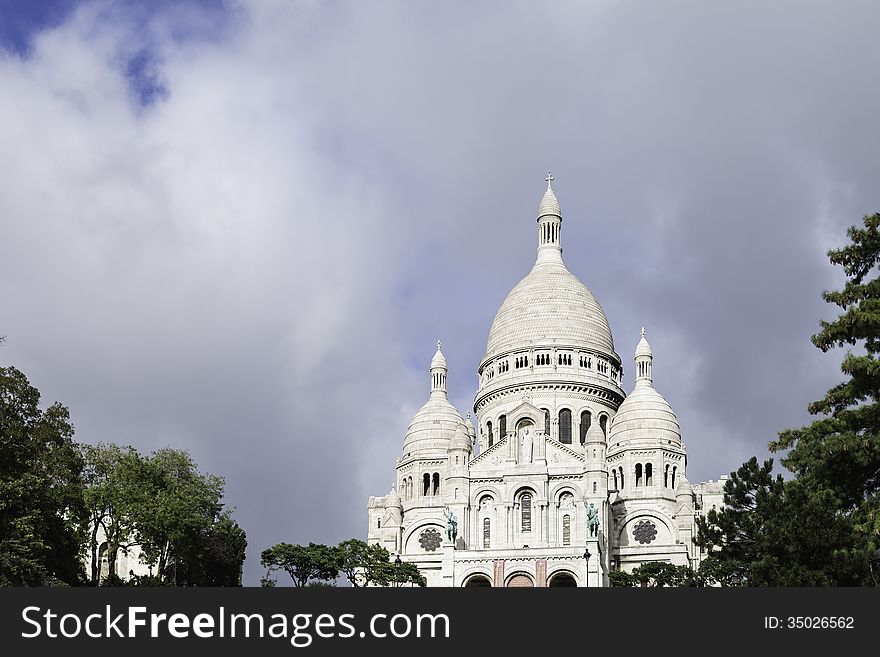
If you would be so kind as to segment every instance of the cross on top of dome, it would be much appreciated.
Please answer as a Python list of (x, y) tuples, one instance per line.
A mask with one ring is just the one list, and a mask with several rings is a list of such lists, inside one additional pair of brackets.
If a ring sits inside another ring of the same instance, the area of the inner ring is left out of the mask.
[(550, 171), (548, 169), (548, 173), (545, 179), (546, 183), (547, 181), (547, 187), (549, 191), (551, 188), (551, 184), (555, 179), (552, 175)]

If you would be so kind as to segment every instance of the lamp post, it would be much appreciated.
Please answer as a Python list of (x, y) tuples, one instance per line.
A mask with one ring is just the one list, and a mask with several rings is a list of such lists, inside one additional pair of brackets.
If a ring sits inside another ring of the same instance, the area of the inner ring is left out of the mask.
[(588, 547), (587, 547), (583, 556), (585, 560), (586, 564), (586, 586), (589, 587), (589, 562), (591, 555), (589, 551)]

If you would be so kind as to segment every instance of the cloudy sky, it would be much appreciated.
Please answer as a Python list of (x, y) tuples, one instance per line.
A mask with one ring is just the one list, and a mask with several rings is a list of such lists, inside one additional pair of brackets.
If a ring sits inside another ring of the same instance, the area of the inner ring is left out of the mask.
[(0, 364), (22, 368), (45, 398), (69, 405), (80, 441), (129, 443), (147, 452), (168, 445), (189, 450), (203, 470), (225, 476), (228, 501), (249, 537), (246, 584), (260, 578), (259, 551), (276, 542), (332, 542), (366, 533), (366, 497), (388, 492), (407, 423), (428, 395), (427, 368), (437, 337), (444, 341), (452, 402), (470, 411), (489, 326), (502, 299), (534, 262), (536, 209), (550, 168), (563, 210), (563, 257), (604, 306), (627, 370), (642, 324), (655, 352), (655, 383), (677, 412), (689, 450), (689, 480), (715, 479), (766, 448), (779, 430), (806, 422), (805, 405), (839, 380), (839, 353), (823, 355), (808, 341), (820, 318), (835, 316), (819, 295), (842, 280), (824, 256), (864, 214), (880, 211), (880, 49), (876, 48), (877, 2), (323, 2), (11, 2), (0, 1), (0, 336)]

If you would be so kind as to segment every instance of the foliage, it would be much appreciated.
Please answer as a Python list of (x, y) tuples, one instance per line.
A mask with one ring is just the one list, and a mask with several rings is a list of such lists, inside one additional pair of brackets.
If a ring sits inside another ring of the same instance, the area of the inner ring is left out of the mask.
[(336, 548), (320, 544), (311, 543), (307, 546), (284, 543), (280, 543), (264, 550), (261, 554), (261, 564), (267, 568), (266, 580), (270, 577), (271, 573), (278, 570), (283, 570), (289, 574), (295, 586), (302, 587), (313, 581), (326, 581), (335, 580), (339, 573), (339, 556)]
[(389, 551), (378, 544), (370, 545), (358, 539), (348, 539), (335, 546), (317, 545), (313, 543), (305, 546), (283, 543), (264, 550), (262, 554), (262, 565), (268, 569), (266, 575), (261, 581), (261, 586), (276, 586), (272, 573), (278, 570), (286, 570), (297, 586), (335, 585), (335, 580), (340, 573), (345, 575), (353, 587), (378, 586), (404, 586), (409, 585), (426, 586), (426, 581), (416, 565), (396, 559), (392, 562)]
[(242, 566), (245, 559), (247, 542), (245, 533), (227, 512), (220, 515), (219, 519), (213, 523), (204, 535), (195, 535), (184, 543), (187, 549), (181, 549), (178, 556), (180, 562), (176, 570), (176, 585), (213, 586), (241, 586)]
[(637, 567), (630, 573), (618, 570), (610, 572), (609, 578), (612, 586), (619, 587), (632, 587), (636, 586), (649, 587), (663, 587), (698, 586), (702, 584), (695, 572), (687, 566), (670, 564), (669, 562), (656, 561), (645, 563)]
[(762, 465), (753, 457), (730, 476), (725, 486), (724, 509), (710, 511), (705, 518), (698, 518), (697, 545), (711, 552), (715, 578), (721, 584), (756, 586), (834, 586), (857, 585), (867, 578), (867, 560), (855, 544), (852, 523), (847, 516), (836, 511), (829, 496), (810, 488), (801, 480), (784, 481), (781, 475), (772, 476), (773, 462), (771, 458)]
[(83, 461), (73, 440), (74, 431), (67, 408), (56, 402), (44, 411), (39, 408), (40, 393), (16, 367), (0, 368), (0, 585), (47, 585), (56, 583), (77, 584), (84, 578), (80, 559), (81, 529), (85, 515), (82, 486)]
[(116, 578), (117, 554), (120, 549), (125, 550), (139, 544), (135, 531), (134, 517), (139, 504), (145, 500), (145, 482), (143, 457), (132, 447), (122, 447), (109, 443), (95, 445), (80, 445), (84, 461), (84, 497), (88, 514), (88, 553), (90, 560), (89, 580), (97, 585), (100, 574), (99, 530), (103, 532), (106, 548), (104, 555), (108, 563), (108, 577)]
[(222, 509), (223, 480), (219, 477), (199, 473), (195, 463), (187, 452), (166, 448), (156, 452), (144, 461), (143, 484), (142, 494), (136, 506), (132, 510), (132, 516), (146, 559), (157, 564), (157, 576), (178, 579), (173, 571), (169, 572), (169, 564), (175, 567), (197, 558), (200, 549)]
[(814, 344), (825, 353), (833, 347), (860, 346), (865, 354), (856, 354), (848, 349), (840, 367), (847, 379), (830, 389), (823, 398), (809, 405), (810, 414), (824, 416), (805, 427), (783, 431), (771, 447), (774, 451), (791, 449), (782, 461), (809, 489), (852, 519), (866, 553), (880, 546), (880, 402), (880, 279), (876, 273), (880, 260), (880, 212), (863, 218), (864, 228), (852, 227), (847, 231), (851, 244), (828, 253), (831, 263), (842, 267), (847, 279), (842, 290), (823, 292), (823, 299), (841, 308), (842, 314), (833, 321), (820, 321), (821, 331), (812, 337)]

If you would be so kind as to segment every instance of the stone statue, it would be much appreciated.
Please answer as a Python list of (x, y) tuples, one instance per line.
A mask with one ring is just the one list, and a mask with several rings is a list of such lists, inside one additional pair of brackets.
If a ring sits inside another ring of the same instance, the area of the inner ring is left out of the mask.
[(457, 520), (453, 512), (452, 512), (447, 505), (444, 509), (444, 513), (447, 520), (447, 535), (449, 542), (455, 543), (457, 535)]
[(531, 463), (533, 459), (533, 440), (531, 428), (526, 428), (521, 430), (521, 442), (520, 463)]
[(587, 505), (585, 501), (586, 511), (586, 519), (590, 537), (594, 537), (598, 535), (599, 522), (598, 511), (592, 502)]

